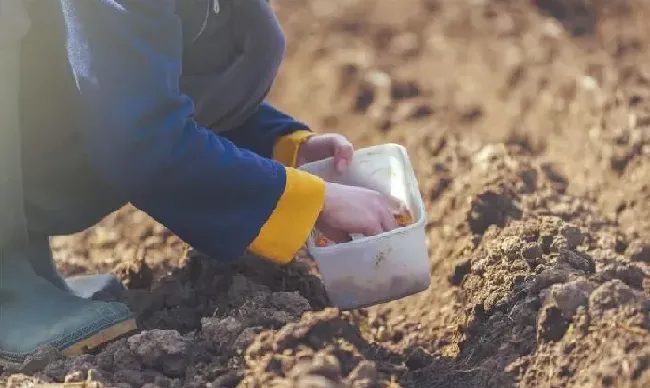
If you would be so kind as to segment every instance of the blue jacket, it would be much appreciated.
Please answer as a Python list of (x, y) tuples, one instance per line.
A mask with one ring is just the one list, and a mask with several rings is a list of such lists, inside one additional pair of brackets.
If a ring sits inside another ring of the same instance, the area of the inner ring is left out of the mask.
[(209, 255), (227, 260), (237, 258), (247, 249), (280, 264), (290, 261), (307, 238), (324, 203), (325, 187), (323, 180), (292, 168), (299, 144), (309, 136), (308, 128), (265, 103), (255, 114), (237, 130), (219, 135), (199, 126), (193, 117), (193, 102), (179, 90), (183, 49), (180, 21), (174, 10), (174, 0), (61, 0), (67, 35), (67, 54), (78, 92), (79, 129), (94, 172), (117, 193), (156, 219), (193, 246)]

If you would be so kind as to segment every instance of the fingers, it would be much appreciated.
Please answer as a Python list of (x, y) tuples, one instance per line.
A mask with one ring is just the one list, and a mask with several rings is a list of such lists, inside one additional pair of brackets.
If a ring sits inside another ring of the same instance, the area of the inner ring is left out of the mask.
[(340, 173), (346, 170), (350, 165), (352, 161), (354, 152), (354, 147), (350, 141), (344, 136), (336, 133), (331, 133), (313, 136), (301, 145), (299, 152), (299, 165), (328, 158), (333, 157), (335, 170)]
[(384, 232), (384, 228), (383, 228), (381, 220), (372, 220), (372, 221), (368, 223), (365, 227), (365, 231), (363, 233), (364, 236), (375, 236), (380, 234)]
[(385, 206), (387, 206), (388, 207), (390, 211), (397, 213), (401, 213), (407, 210), (408, 210), (408, 208), (406, 204), (401, 200), (391, 195), (387, 195), (389, 196), (382, 196), (383, 201), (384, 199)]
[(342, 231), (322, 225), (319, 228), (320, 232), (324, 234), (328, 238), (337, 243), (341, 243), (348, 242), (352, 239), (348, 234)]
[(376, 192), (376, 201), (371, 210), (372, 211), (372, 215), (365, 226), (365, 230), (364, 235), (369, 236), (373, 236), (396, 229), (399, 225), (393, 215), (389, 206), (389, 201), (382, 195)]
[(400, 214), (408, 211), (407, 205), (403, 201), (393, 196), (379, 195), (383, 206), (387, 210), (390, 220), (391, 221), (384, 224), (384, 225), (392, 230), (400, 226), (395, 218), (395, 213)]
[(381, 218), (380, 219), (382, 230), (383, 232), (387, 232), (396, 229), (398, 226), (397, 222), (392, 214), (388, 208), (382, 206), (382, 210), (380, 214), (379, 214)]
[(377, 218), (371, 220), (364, 226), (364, 230), (362, 234), (365, 236), (375, 236), (392, 230), (396, 228), (397, 224), (394, 218), (389, 211), (383, 209), (378, 211)]
[(334, 154), (335, 165), (338, 172), (340, 173), (346, 170), (351, 164), (354, 152), (354, 148), (352, 144), (349, 140), (343, 136), (338, 135), (335, 139)]

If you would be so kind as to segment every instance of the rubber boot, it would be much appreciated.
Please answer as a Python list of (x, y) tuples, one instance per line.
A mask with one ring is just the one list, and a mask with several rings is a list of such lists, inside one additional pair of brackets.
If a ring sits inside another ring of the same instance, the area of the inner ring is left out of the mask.
[(58, 288), (67, 292), (71, 292), (80, 297), (89, 299), (110, 297), (119, 299), (125, 294), (126, 288), (117, 277), (111, 274), (84, 275), (76, 276), (64, 279), (58, 271), (50, 249), (49, 240), (47, 236), (36, 235), (32, 233), (29, 237), (30, 243), (28, 256), (34, 270), (38, 275), (49, 281)]
[(128, 308), (122, 304), (87, 300), (60, 289), (35, 273), (27, 256), (29, 249), (10, 250), (4, 249), (0, 254), (0, 361), (11, 364), (19, 364), (38, 349), (46, 346), (53, 347), (68, 356), (78, 355), (117, 338), (136, 329), (135, 320)]

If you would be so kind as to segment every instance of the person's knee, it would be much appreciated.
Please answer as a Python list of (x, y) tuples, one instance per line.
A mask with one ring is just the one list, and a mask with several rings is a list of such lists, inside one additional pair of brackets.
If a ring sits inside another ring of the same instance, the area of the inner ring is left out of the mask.
[(30, 231), (50, 236), (63, 235), (68, 235), (80, 232), (95, 225), (108, 215), (124, 206), (127, 202), (111, 194), (109, 190), (101, 191), (95, 188), (82, 191), (39, 190), (31, 189), (25, 191), (25, 210), (27, 221), (27, 226)]

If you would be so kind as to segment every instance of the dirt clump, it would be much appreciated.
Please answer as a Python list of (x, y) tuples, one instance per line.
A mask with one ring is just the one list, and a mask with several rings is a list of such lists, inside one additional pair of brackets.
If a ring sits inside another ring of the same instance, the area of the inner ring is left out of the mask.
[[(111, 343), (98, 353), (69, 358), (51, 355), (44, 362), (36, 363), (41, 357), (36, 356), (23, 365), (23, 372), (29, 372), (42, 382), (84, 381), (90, 372), (94, 380), (112, 386), (143, 386), (147, 384), (166, 387), (183, 386), (201, 386), (216, 381), (237, 385), (243, 377), (244, 351), (264, 329), (279, 328), (298, 319), (302, 313), (322, 307), (323, 295), (319, 295), (320, 289), (316, 288), (312, 294), (314, 306), (296, 290), (302, 290), (302, 295), (308, 295), (304, 286), (310, 277), (307, 266), (294, 265), (291, 269), (265, 270), (266, 264), (255, 258), (245, 258), (233, 266), (215, 264), (213, 260), (192, 252), (184, 266), (148, 289), (137, 288), (128, 292), (127, 301), (138, 314), (141, 332)], [(263, 273), (271, 278), (274, 285), (270, 286), (252, 280)], [(284, 286), (275, 281), (282, 275)], [(293, 276), (300, 280), (295, 284), (291, 284)], [(134, 273), (137, 279), (141, 279), (140, 274)]]
[(277, 331), (267, 332), (258, 337), (246, 352), (246, 360), (249, 371), (244, 379), (244, 386), (271, 386), (366, 387), (378, 386), (382, 379), (374, 362), (367, 360), (376, 350), (363, 339), (358, 327), (342, 313), (335, 309), (328, 309), (318, 313), (308, 313), (298, 322), (290, 324)]

